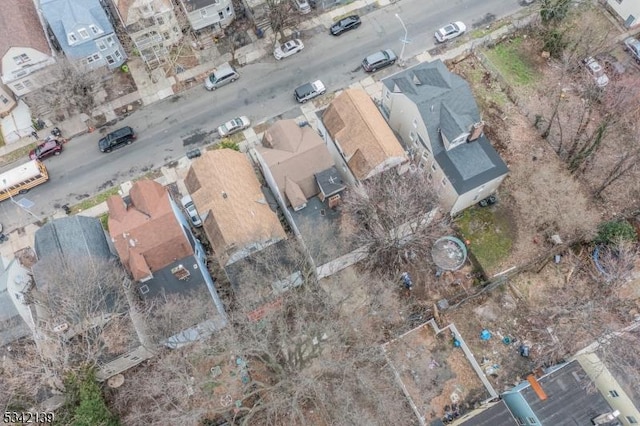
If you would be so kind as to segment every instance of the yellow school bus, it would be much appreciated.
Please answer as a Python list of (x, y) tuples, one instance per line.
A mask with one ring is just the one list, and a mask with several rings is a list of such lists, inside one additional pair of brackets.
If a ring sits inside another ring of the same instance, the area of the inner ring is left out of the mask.
[(0, 174), (0, 201), (5, 200), (16, 195), (25, 193), (32, 188), (47, 181), (49, 178), (47, 170), (44, 164), (36, 159)]

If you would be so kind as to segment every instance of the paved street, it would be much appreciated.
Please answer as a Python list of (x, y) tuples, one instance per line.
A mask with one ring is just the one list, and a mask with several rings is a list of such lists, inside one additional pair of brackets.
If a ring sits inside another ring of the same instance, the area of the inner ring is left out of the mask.
[[(51, 214), (63, 204), (75, 204), (81, 200), (182, 156), (190, 149), (212, 142), (214, 129), (223, 122), (238, 115), (246, 115), (255, 123), (276, 115), (295, 112), (298, 106), (293, 98), (293, 88), (312, 79), (321, 79), (331, 92), (366, 77), (359, 65), (364, 56), (384, 48), (391, 48), (400, 56), (404, 31), (395, 14), (399, 14), (406, 25), (411, 43), (406, 46), (404, 57), (409, 58), (432, 48), (434, 44), (433, 32), (439, 27), (451, 21), (461, 20), (466, 23), (470, 31), (478, 25), (487, 25), (487, 19), (507, 17), (521, 8), (517, 0), (399, 0), (394, 4), (362, 15), (362, 27), (339, 37), (331, 37), (326, 28), (317, 28), (303, 32), (305, 50), (291, 57), (278, 62), (271, 56), (239, 69), (241, 77), (237, 82), (209, 93), (201, 86), (154, 104), (134, 113), (115, 126), (131, 125), (138, 133), (138, 141), (108, 154), (99, 153), (97, 146), (98, 132), (75, 138), (67, 144), (62, 155), (45, 160), (50, 173), (50, 181), (30, 191), (26, 197), (35, 203), (34, 213), (43, 217)], [(10, 202), (0, 203), (0, 222), (9, 230), (31, 223), (35, 219)], [(398, 68), (394, 66), (376, 74), (376, 78), (395, 72)]]

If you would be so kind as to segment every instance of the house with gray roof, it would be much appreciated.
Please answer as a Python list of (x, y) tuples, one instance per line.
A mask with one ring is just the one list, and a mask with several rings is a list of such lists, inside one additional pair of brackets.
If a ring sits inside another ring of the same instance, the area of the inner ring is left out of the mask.
[(94, 69), (105, 66), (111, 69), (117, 68), (123, 64), (127, 58), (126, 54), (113, 28), (106, 10), (102, 6), (100, 0), (40, 0), (40, 10), (46, 22), (48, 33), (54, 41), (54, 47), (64, 52), (68, 59), (82, 63), (87, 69)]
[(391, 128), (398, 134), (409, 151), (414, 162), (428, 174), (429, 179), (439, 191), (443, 205), (454, 215), (494, 193), (507, 175), (508, 168), (483, 131), (484, 124), (468, 83), (464, 79), (448, 70), (441, 60), (428, 63), (422, 63), (383, 79), (383, 87), (381, 109)]
[[(34, 245), (37, 261), (32, 270), (35, 286), (30, 290), (29, 299), (36, 302), (29, 305), (36, 325), (34, 339), (43, 355), (53, 361), (59, 361), (56, 355), (61, 340), (70, 348), (89, 346), (100, 349), (95, 355), (98, 379), (103, 380), (128, 369), (153, 356), (152, 344), (145, 334), (146, 328), (139, 315), (132, 315), (131, 297), (126, 294), (128, 290), (126, 275), (110, 246), (100, 220), (77, 215), (52, 220), (35, 232)], [(85, 344), (77, 345), (79, 335)]]
[(0, 1), (0, 75), (2, 84), (0, 84), (0, 117), (17, 105), (12, 94), (18, 97), (25, 95), (35, 89), (44, 78), (45, 68), (55, 62), (52, 50), (49, 44), (33, 1), (29, 0)]
[(178, 0), (183, 14), (187, 19), (194, 31), (211, 30), (213, 34), (217, 34), (221, 29), (225, 28), (233, 22), (235, 15), (233, 0)]

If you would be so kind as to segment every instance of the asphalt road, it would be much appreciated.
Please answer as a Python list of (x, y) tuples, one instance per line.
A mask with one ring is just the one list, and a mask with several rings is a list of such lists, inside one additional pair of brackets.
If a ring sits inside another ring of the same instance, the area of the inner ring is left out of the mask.
[[(329, 36), (327, 28), (318, 28), (302, 33), (305, 49), (293, 56), (277, 62), (271, 55), (239, 69), (240, 80), (210, 93), (199, 86), (139, 110), (114, 126), (132, 125), (139, 135), (133, 144), (106, 154), (100, 153), (97, 147), (98, 134), (94, 133), (75, 138), (67, 144), (62, 155), (45, 160), (50, 173), (50, 181), (31, 190), (25, 197), (36, 204), (32, 209), (36, 216), (45, 217), (51, 215), (64, 204), (75, 204), (82, 200), (183, 156), (188, 150), (212, 142), (215, 128), (225, 121), (239, 115), (247, 115), (253, 123), (278, 115), (299, 116), (298, 105), (293, 98), (293, 89), (299, 85), (320, 78), (331, 92), (366, 77), (359, 65), (363, 57), (378, 50), (390, 48), (400, 55), (404, 30), (395, 15), (399, 15), (406, 25), (410, 42), (405, 48), (404, 59), (409, 58), (434, 47), (433, 31), (451, 21), (463, 20), (470, 30), (510, 15), (522, 8), (517, 0), (400, 0), (385, 8), (360, 11), (363, 23), (360, 28), (337, 37)], [(0, 221), (8, 231), (35, 221), (33, 217), (8, 200), (0, 204)], [(397, 65), (376, 73), (377, 78), (396, 72)]]

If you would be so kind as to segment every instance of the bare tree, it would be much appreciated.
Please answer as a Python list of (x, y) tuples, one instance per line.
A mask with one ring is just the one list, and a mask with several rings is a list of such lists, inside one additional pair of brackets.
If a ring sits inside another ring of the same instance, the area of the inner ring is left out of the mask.
[(350, 224), (354, 228), (353, 237), (358, 246), (367, 247), (369, 256), (366, 262), (369, 267), (388, 272), (397, 273), (409, 258), (429, 259), (431, 247), (438, 235), (439, 228), (444, 222), (442, 218), (434, 219), (430, 214), (437, 205), (438, 197), (424, 173), (419, 170), (399, 175), (391, 171), (374, 176), (357, 187), (351, 188), (344, 198), (344, 210)]
[[(378, 344), (384, 334), (385, 325), (393, 322), (385, 310), (397, 311), (397, 304), (388, 302), (393, 296), (387, 283), (362, 274), (338, 277), (319, 286), (312, 273), (306, 273), (305, 255), (291, 243), (291, 247), (277, 246), (268, 254), (247, 260), (247, 270), (231, 278), (237, 286), (246, 288), (236, 290), (236, 298), (230, 316), (230, 325), (206, 342), (175, 351), (166, 352), (146, 370), (138, 372), (114, 393), (115, 405), (127, 424), (136, 425), (171, 421), (191, 424), (208, 419), (224, 418), (231, 424), (254, 425), (364, 423), (374, 425), (411, 424), (412, 413), (384, 360)], [(324, 291), (334, 286), (339, 290), (362, 288), (367, 301), (352, 309), (353, 296), (344, 292), (335, 298)], [(272, 280), (279, 281), (302, 269), (300, 286), (282, 292), (280, 284), (274, 286)], [(234, 380), (209, 374), (213, 367), (232, 371)], [(284, 250), (291, 250), (288, 262), (277, 255)], [(370, 302), (369, 294), (376, 295)]]
[(94, 365), (121, 354), (133, 345), (137, 345), (137, 335), (128, 317), (129, 306), (124, 291), (123, 284), (127, 284), (128, 278), (125, 272), (116, 262), (97, 258), (62, 258), (52, 256), (38, 262), (35, 270), (36, 286), (28, 295), (33, 304), (38, 323), (42, 325), (39, 330), (45, 338), (42, 342), (44, 357), (49, 360), (48, 365), (61, 374), (71, 369), (84, 365)]
[(623, 286), (631, 279), (636, 261), (640, 252), (637, 242), (619, 238), (611, 244), (605, 245), (598, 247), (598, 268), (594, 262), (592, 272), (592, 278), (597, 283), (601, 282), (615, 289), (618, 289)]
[(74, 62), (62, 56), (54, 65), (47, 68), (47, 73), (43, 80), (36, 82), (41, 87), (27, 96), (27, 103), (34, 108), (44, 105), (58, 115), (68, 117), (75, 114), (92, 112), (96, 105), (95, 94), (102, 89), (105, 80), (109, 74), (109, 70), (105, 67), (91, 69), (80, 62)]
[(284, 30), (290, 27), (294, 24), (294, 17), (296, 12), (293, 7), (292, 2), (288, 0), (264, 0), (267, 7), (267, 14), (272, 29), (276, 34), (280, 34), (280, 39), (284, 41), (285, 37)]

